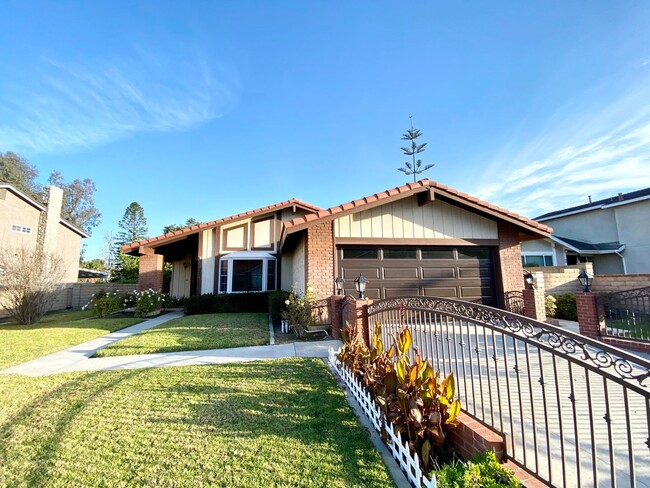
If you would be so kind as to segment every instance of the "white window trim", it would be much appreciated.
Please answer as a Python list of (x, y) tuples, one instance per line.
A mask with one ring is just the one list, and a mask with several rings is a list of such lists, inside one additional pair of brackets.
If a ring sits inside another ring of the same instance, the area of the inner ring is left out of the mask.
[[(221, 282), (222, 278), (221, 271), (222, 261), (228, 261), (227, 281), (227, 285), (225, 293), (238, 293), (261, 292), (270, 291), (267, 289), (268, 275), (268, 262), (272, 260), (276, 262), (275, 275), (276, 287), (273, 289), (277, 289), (277, 260), (275, 256), (265, 252), (253, 251), (244, 251), (240, 252), (233, 252), (223, 256), (219, 260), (219, 281), (217, 289), (219, 294), (221, 289)], [(233, 269), (233, 261), (239, 261), (241, 260), (262, 260), (263, 265), (262, 274), (262, 289), (258, 291), (232, 291)]]
[(521, 252), (521, 255), (523, 258), (531, 256), (539, 256), (548, 257), (550, 256), (552, 260), (552, 266), (557, 266), (556, 261), (555, 253), (551, 252), (540, 252), (528, 251), (526, 252)]

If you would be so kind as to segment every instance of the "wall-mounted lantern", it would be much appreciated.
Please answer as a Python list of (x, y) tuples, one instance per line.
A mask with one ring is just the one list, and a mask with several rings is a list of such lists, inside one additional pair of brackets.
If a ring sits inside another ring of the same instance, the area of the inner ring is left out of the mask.
[(524, 270), (524, 281), (527, 289), (533, 289), (534, 284), (535, 282), (535, 278), (533, 274), (530, 271)]

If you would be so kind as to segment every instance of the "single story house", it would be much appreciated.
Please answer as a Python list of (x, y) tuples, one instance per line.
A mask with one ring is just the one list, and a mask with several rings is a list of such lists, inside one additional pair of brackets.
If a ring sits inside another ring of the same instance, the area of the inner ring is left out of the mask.
[(650, 273), (650, 188), (640, 190), (615, 196), (581, 205), (550, 212), (535, 218), (536, 221), (544, 223), (552, 227), (554, 231), (550, 238), (522, 243), (522, 259), (524, 266), (557, 266), (570, 265), (592, 261), (595, 274), (615, 274)]
[(503, 293), (523, 289), (523, 273), (519, 242), (550, 237), (551, 228), (438, 183), (424, 179), (327, 209), (323, 209), (294, 199), (198, 225), (123, 246), (124, 253), (140, 257), (140, 288), (162, 289), (163, 262), (171, 262), (173, 267), (171, 294), (181, 297), (198, 294), (272, 290), (296, 288), (301, 293), (309, 282), (319, 298), (335, 294), (335, 279), (340, 276), (345, 280), (345, 292), (354, 293), (354, 281), (361, 273), (369, 280), (365, 296), (374, 299), (408, 296), (434, 296), (451, 297), (493, 305), (503, 305)]

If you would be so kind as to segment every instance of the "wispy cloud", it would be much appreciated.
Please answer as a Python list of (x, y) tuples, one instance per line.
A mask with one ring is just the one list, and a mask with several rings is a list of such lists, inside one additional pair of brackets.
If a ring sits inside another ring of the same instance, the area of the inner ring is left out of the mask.
[(64, 62), (57, 60), (44, 60), (36, 71), (10, 83), (2, 82), (0, 93), (0, 150), (47, 152), (83, 146), (89, 146), (129, 136), (135, 133), (182, 130), (201, 124), (216, 118), (233, 97), (227, 74), (211, 65), (195, 53), (188, 53), (184, 59), (174, 59), (141, 50), (128, 57), (101, 63)]
[(588, 202), (588, 195), (595, 199), (650, 186), (650, 85), (640, 85), (639, 89), (629, 90), (625, 96), (616, 97), (611, 103), (602, 106), (602, 98), (596, 97), (592, 103), (581, 107), (579, 111), (567, 106), (557, 111), (549, 128), (519, 147), (511, 141), (483, 174), (477, 196), (491, 202), (532, 217), (542, 213)]

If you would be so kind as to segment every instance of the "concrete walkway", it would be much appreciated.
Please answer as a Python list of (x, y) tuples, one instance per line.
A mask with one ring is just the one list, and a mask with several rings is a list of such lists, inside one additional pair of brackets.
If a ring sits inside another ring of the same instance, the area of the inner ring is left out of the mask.
[(41, 357), (25, 363), (2, 370), (0, 374), (18, 374), (28, 376), (45, 376), (58, 373), (71, 372), (150, 368), (155, 367), (217, 364), (263, 360), (270, 360), (289, 357), (309, 357), (324, 358), (328, 356), (329, 347), (339, 348), (342, 341), (335, 340), (315, 342), (303, 342), (236, 348), (149, 354), (96, 358), (90, 358), (97, 351), (127, 337), (152, 328), (166, 322), (183, 316), (183, 312), (172, 312), (86, 342), (61, 351)]

